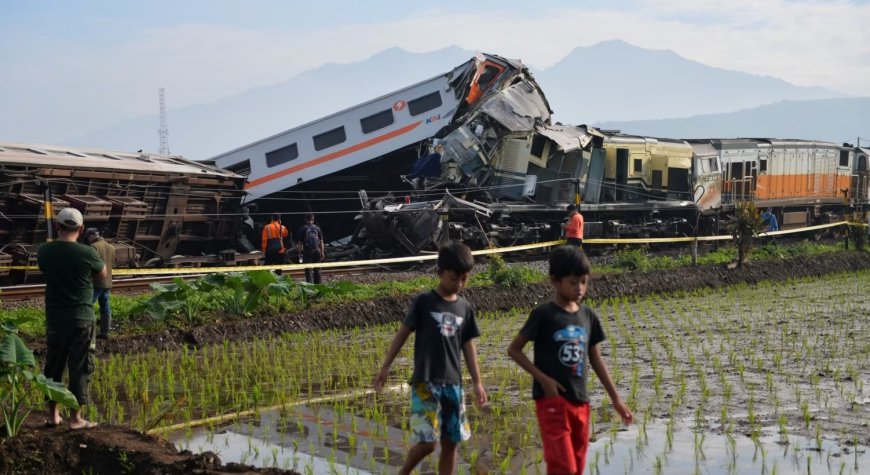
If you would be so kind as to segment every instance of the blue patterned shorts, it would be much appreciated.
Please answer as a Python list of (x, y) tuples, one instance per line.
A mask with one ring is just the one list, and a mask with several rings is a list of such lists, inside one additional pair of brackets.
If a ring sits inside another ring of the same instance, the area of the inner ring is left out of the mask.
[(457, 443), (470, 439), (470, 429), (466, 416), (462, 386), (458, 384), (440, 384), (425, 382), (411, 384), (411, 408), (410, 429), (412, 433), (412, 442), (435, 442), (439, 439), (448, 440)]

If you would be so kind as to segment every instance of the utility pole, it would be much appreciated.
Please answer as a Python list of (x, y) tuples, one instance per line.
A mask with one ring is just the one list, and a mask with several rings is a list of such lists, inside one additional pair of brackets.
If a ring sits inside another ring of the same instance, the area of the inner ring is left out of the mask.
[(165, 89), (161, 87), (159, 90), (159, 99), (160, 117), (159, 119), (160, 123), (158, 131), (159, 141), (159, 153), (163, 155), (169, 155), (170, 151), (168, 141), (168, 136), (169, 134), (166, 116), (165, 99)]

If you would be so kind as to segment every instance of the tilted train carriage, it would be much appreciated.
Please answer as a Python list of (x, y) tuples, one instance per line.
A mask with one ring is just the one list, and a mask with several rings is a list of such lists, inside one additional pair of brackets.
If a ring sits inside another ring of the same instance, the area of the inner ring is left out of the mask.
[[(230, 264), (242, 261), (256, 262), (260, 255), (235, 251), (241, 247), (238, 241), (240, 214), (239, 206), (244, 178), (231, 172), (176, 156), (0, 142), (0, 265), (35, 265), (36, 248), (50, 237), (50, 219), (63, 208), (73, 207), (82, 212), (87, 227), (97, 228), (105, 238), (116, 246), (116, 266)], [(25, 281), (33, 272), (13, 272), (12, 280)], [(46, 216), (46, 202), (53, 212)]]

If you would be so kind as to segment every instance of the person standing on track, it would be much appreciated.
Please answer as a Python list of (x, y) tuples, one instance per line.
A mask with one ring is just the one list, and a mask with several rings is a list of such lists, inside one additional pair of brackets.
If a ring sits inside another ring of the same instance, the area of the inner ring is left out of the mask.
[[(318, 263), (322, 261), (325, 255), (324, 241), (322, 231), (314, 222), (314, 215), (309, 213), (305, 217), (307, 223), (300, 228), (297, 235), (297, 248), (305, 263)], [(305, 274), (306, 282), (317, 284), (321, 284), (321, 272), (319, 268), (305, 268)]]
[(583, 216), (579, 212), (576, 205), (572, 203), (567, 206), (567, 209), (569, 221), (566, 225), (564, 222), (561, 226), (565, 233), (567, 244), (574, 246), (581, 247), (583, 241), (584, 221)]
[[(271, 222), (263, 227), (261, 248), (265, 256), (265, 265), (280, 265), (284, 263), (285, 253), (284, 239), (289, 237), (289, 232), (287, 228), (281, 224), (280, 215), (274, 213), (271, 217)], [(281, 270), (277, 269), (277, 274), (281, 275)]]

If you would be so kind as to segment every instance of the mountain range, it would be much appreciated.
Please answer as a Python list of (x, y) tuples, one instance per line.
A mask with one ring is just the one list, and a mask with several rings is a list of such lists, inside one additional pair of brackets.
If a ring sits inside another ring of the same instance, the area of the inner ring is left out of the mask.
[[(763, 136), (838, 141), (858, 135), (870, 116), (870, 98), (846, 98), (841, 93), (817, 87), (800, 87), (779, 79), (711, 67), (683, 58), (673, 52), (645, 49), (620, 41), (610, 41), (576, 49), (550, 68), (531, 69), (548, 99), (556, 121), (573, 124), (590, 124), (629, 133), (681, 138), (702, 137)], [(387, 49), (363, 61), (346, 64), (326, 64), (271, 86), (258, 88), (210, 103), (167, 110), (170, 152), (194, 159), (206, 159), (446, 72), (471, 58), (475, 54), (455, 46), (427, 53), (411, 53), (398, 48)], [(127, 121), (71, 139), (66, 144), (125, 150), (157, 150), (157, 114)]]

